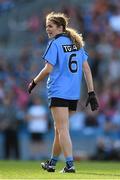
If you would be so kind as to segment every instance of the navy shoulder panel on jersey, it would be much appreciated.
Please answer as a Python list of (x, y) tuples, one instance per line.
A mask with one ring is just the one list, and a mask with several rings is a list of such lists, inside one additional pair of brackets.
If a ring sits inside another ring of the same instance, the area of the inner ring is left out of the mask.
[(64, 33), (62, 33), (57, 35), (50, 41), (49, 42), (45, 52), (42, 57), (44, 60), (44, 58), (48, 52), (50, 48), (53, 43), (54, 41), (55, 43), (55, 40), (61, 37), (68, 37), (68, 35)]
[(52, 40), (49, 42), (45, 52), (42, 57), (44, 60), (44, 58), (46, 55), (52, 44), (54, 40), (55, 39)]

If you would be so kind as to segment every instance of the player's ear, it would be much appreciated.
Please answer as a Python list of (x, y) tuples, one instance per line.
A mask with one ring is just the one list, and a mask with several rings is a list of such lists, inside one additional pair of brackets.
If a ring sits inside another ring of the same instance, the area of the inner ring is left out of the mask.
[(63, 32), (63, 26), (59, 26), (60, 33), (61, 32)]

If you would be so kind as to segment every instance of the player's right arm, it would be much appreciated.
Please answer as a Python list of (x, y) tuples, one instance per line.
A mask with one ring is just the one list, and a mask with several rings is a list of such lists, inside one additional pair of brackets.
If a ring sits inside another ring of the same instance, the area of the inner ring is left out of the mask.
[(48, 76), (51, 71), (52, 71), (53, 67), (50, 63), (47, 62), (45, 65), (45, 66), (40, 72), (32, 81), (32, 83), (31, 81), (29, 85), (28, 86), (28, 91), (30, 94), (33, 89), (37, 84), (38, 83), (43, 80), (46, 76)]
[(47, 47), (47, 48), (43, 56), (42, 56), (46, 63), (45, 66), (40, 72), (32, 81), (29, 85), (28, 87), (28, 91), (30, 94), (32, 90), (36, 85), (37, 83), (41, 81), (52, 71), (53, 67), (56, 63), (57, 59), (57, 47), (53, 40), (52, 40)]
[(48, 74), (52, 71), (53, 67), (51, 64), (47, 63), (46, 64), (45, 66), (41, 71), (34, 79), (34, 81), (36, 84), (41, 81), (48, 75), (50, 75)]

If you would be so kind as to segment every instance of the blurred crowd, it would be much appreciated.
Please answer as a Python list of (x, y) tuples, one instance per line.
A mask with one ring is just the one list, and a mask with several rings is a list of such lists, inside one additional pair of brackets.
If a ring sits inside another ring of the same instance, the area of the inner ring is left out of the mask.
[[(44, 8), (37, 6), (38, 10), (32, 12), (28, 7), (32, 7), (32, 0), (28, 1), (0, 0), (0, 24), (1, 28), (0, 33), (0, 133), (4, 135), (5, 139), (5, 154), (4, 158), (9, 158), (12, 147), (15, 147), (16, 158), (19, 158), (19, 144), (17, 136), (19, 132), (25, 131), (31, 134), (31, 142), (34, 141), (34, 146), (31, 147), (31, 158), (34, 159), (33, 154), (37, 154), (35, 158), (39, 157), (38, 142), (40, 142), (39, 147), (43, 148), (44, 139), (44, 135), (51, 130), (52, 122), (51, 117), (47, 105), (47, 94), (45, 85), (46, 81), (37, 86), (33, 93), (29, 96), (27, 89), (28, 84), (35, 75), (41, 70), (44, 65), (41, 56), (45, 49), (48, 40), (45, 31), (45, 16), (48, 12), (55, 11), (60, 11), (64, 13), (70, 18), (70, 22), (69, 26), (76, 28), (78, 32), (82, 33), (85, 41), (85, 48), (89, 55), (89, 62), (92, 72), (97, 96), (99, 101), (100, 107), (98, 112), (93, 113), (90, 111), (90, 107), (85, 108), (85, 102), (87, 94), (86, 86), (83, 78), (82, 96), (78, 106), (78, 112), (70, 118), (70, 127), (71, 131), (78, 131), (98, 129), (100, 133), (96, 145), (96, 154), (91, 158), (100, 159), (120, 159), (118, 155), (120, 152), (120, 50), (120, 5), (119, 0), (112, 0), (108, 1), (102, 0), (93, 0), (85, 5), (85, 1), (80, 1), (76, 4), (70, 3), (69, 7), (64, 1), (59, 2), (61, 6), (48, 7), (44, 6)], [(21, 11), (27, 6), (28, 15)], [(6, 17), (6, 22), (1, 20)]]

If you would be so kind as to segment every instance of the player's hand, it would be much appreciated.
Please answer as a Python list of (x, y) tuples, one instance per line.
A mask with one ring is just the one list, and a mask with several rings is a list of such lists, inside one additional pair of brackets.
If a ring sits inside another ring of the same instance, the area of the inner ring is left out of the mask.
[(97, 110), (99, 106), (96, 96), (94, 91), (92, 91), (88, 93), (88, 99), (87, 97), (86, 108), (90, 102), (91, 110), (93, 111)]
[(31, 92), (36, 85), (36, 84), (33, 79), (28, 86), (28, 92), (31, 93)]

